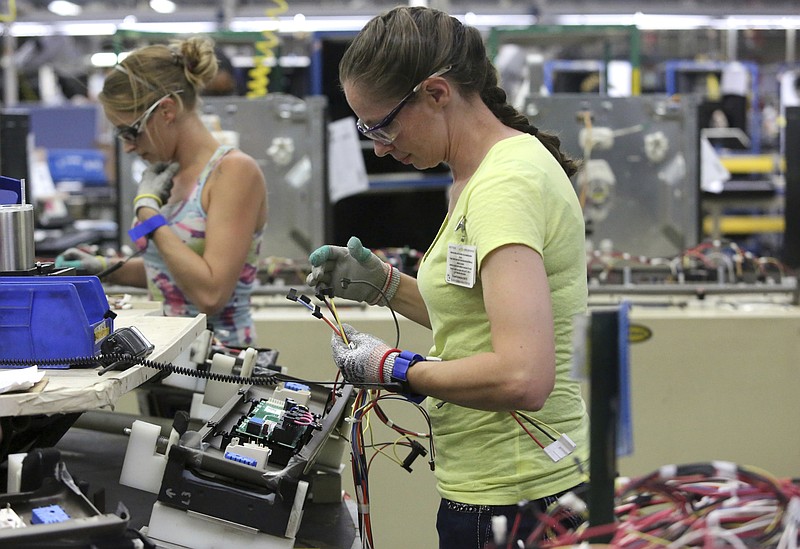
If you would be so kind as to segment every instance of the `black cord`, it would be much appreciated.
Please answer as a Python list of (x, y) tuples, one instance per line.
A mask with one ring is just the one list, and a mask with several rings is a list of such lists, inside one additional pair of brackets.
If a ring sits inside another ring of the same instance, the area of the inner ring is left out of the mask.
[(389, 300), (383, 291), (371, 282), (367, 280), (359, 280), (361, 279), (354, 280), (346, 278), (342, 278), (340, 281), (343, 289), (346, 289), (349, 284), (356, 283), (367, 284), (379, 293), (392, 315), (395, 324), (396, 334), (395, 348), (399, 348), (400, 342), (400, 328), (398, 319), (394, 310), (391, 306)]
[(137, 364), (170, 373), (175, 373), (188, 376), (236, 384), (246, 384), (258, 386), (270, 386), (277, 385), (280, 381), (277, 374), (265, 376), (246, 377), (228, 374), (223, 374), (177, 366), (171, 363), (163, 363), (135, 357), (125, 353), (112, 353), (95, 356), (90, 356), (67, 358), (55, 358), (38, 360), (34, 359), (0, 359), (0, 365), (7, 365), (40, 366), (68, 364), (72, 367), (85, 368), (104, 367), (98, 373), (98, 376), (121, 366), (127, 367)]
[(551, 434), (544, 429), (538, 422), (527, 416), (523, 413), (519, 411), (516, 411), (516, 414), (543, 434), (547, 437), (552, 441), (558, 440)]
[(129, 260), (139, 256), (144, 253), (145, 249), (140, 249), (135, 252), (124, 259), (118, 261), (96, 275), (100, 279), (102, 279), (119, 269), (129, 261)]

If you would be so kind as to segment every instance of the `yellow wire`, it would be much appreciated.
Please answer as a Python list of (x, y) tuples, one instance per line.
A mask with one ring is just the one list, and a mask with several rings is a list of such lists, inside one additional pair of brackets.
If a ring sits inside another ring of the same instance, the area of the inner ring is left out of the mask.
[(643, 532), (632, 530), (626, 530), (624, 534), (640, 538), (648, 541), (655, 544), (663, 546), (669, 546), (672, 542)]
[(348, 341), (344, 330), (335, 306), (333, 297), (331, 295), (330, 300), (331, 310), (333, 314), (335, 320), (339, 328), (342, 339), (346, 345), (349, 345), (349, 341)]
[[(406, 437), (399, 437), (395, 442), (391, 443), (384, 443), (380, 445), (375, 445), (371, 447), (376, 454), (380, 454), (390, 460), (401, 466), (402, 466), (402, 460), (397, 454), (396, 448), (399, 441)], [(388, 446), (391, 446), (393, 450), (393, 455), (391, 455), (385, 451)]]
[(556, 434), (556, 437), (560, 437), (563, 433), (559, 432), (559, 431), (543, 421), (533, 416), (531, 416), (523, 412), (517, 411), (516, 413), (524, 418), (529, 420), (549, 429), (551, 431)]

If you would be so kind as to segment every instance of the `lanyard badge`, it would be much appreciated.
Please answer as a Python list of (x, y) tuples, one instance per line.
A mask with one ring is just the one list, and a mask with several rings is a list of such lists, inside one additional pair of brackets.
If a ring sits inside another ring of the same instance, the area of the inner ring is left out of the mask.
[(466, 217), (462, 216), (459, 220), (455, 228), (455, 232), (461, 231), (461, 244), (448, 243), (448, 248), (446, 262), (446, 273), (445, 277), (448, 284), (452, 284), (468, 288), (473, 288), (476, 282), (477, 266), (477, 251), (476, 246), (463, 244), (466, 240)]

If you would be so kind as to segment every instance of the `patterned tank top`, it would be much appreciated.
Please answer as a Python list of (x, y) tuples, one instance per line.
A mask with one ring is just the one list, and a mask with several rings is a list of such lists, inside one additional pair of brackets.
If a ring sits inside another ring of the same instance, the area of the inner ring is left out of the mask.
[[(257, 266), (264, 227), (261, 227), (253, 236), (252, 242), (232, 296), (220, 312), (207, 318), (208, 325), (222, 344), (234, 346), (250, 346), (255, 344), (256, 336), (250, 309), (250, 299), (257, 271)], [(186, 199), (177, 203), (164, 205), (159, 212), (167, 219), (170, 228), (188, 246), (200, 256), (204, 254), (207, 217), (201, 203), (202, 191), (209, 175), (224, 155), (234, 149), (228, 146), (221, 146), (216, 151), (200, 175), (195, 187)], [(176, 285), (155, 245), (151, 244), (143, 254), (150, 298), (163, 303), (164, 316), (196, 316), (199, 310)]]

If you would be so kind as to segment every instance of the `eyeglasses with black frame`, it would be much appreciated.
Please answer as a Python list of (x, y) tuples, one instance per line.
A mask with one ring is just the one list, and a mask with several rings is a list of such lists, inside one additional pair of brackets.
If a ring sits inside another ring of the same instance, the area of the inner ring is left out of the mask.
[(120, 125), (115, 130), (115, 137), (128, 143), (135, 143), (141, 133), (143, 132), (147, 122), (152, 114), (163, 101), (169, 97), (176, 94), (182, 93), (183, 89), (177, 91), (168, 93), (156, 101), (149, 107), (144, 112), (136, 121), (129, 125)]
[(418, 84), (379, 122), (371, 127), (366, 125), (359, 117), (356, 123), (357, 129), (361, 134), (370, 139), (378, 142), (384, 145), (391, 145), (398, 136), (400, 129), (399, 122), (394, 121), (396, 117), (412, 96), (416, 94), (427, 80), (440, 76), (451, 70), (452, 66), (447, 66), (433, 73)]

